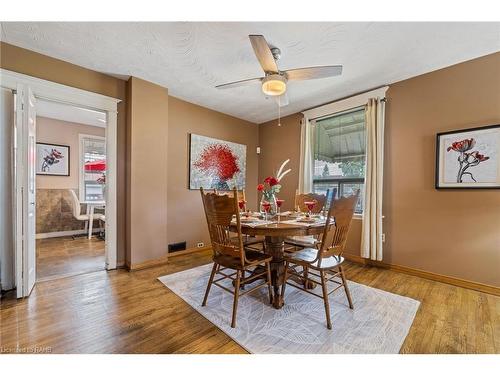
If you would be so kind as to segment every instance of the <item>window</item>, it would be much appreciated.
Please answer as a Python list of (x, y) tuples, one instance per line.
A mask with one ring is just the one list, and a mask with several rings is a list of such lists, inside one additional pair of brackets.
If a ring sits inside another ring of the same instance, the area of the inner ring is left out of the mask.
[(97, 136), (80, 134), (80, 172), (79, 195), (81, 201), (95, 201), (104, 200), (104, 191), (106, 179), (106, 159), (105, 138)]
[(314, 160), (313, 189), (315, 193), (321, 193), (325, 194), (327, 189), (336, 189), (337, 197), (348, 196), (360, 189), (360, 198), (356, 207), (356, 213), (362, 213), (363, 209), (362, 195), (364, 188), (366, 149), (365, 109), (362, 108), (330, 116), (316, 121), (314, 135)]

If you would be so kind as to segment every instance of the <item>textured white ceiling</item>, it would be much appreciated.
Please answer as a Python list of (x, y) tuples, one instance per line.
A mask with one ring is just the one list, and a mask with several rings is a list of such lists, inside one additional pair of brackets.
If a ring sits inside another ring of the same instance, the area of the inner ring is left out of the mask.
[(282, 109), (283, 116), (362, 91), (405, 79), (500, 50), (500, 23), (278, 23), (274, 22), (256, 23), (74, 23), (15, 23), (2, 23), (2, 39), (6, 42), (95, 70), (120, 77), (132, 75), (167, 87), (172, 96), (256, 123), (264, 122), (277, 117), (277, 107), (274, 100), (265, 98), (261, 92), (259, 84), (227, 90), (216, 90), (214, 85), (231, 81), (263, 76), (248, 39), (248, 34), (263, 34), (269, 43), (282, 49), (282, 57), (278, 64), (281, 69), (330, 64), (344, 64), (343, 76), (325, 79), (290, 83), (288, 92), (290, 104)]

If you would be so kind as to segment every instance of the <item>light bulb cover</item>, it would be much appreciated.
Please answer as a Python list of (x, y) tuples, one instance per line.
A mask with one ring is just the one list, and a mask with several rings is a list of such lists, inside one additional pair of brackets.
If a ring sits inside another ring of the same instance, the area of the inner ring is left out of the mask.
[(286, 79), (284, 76), (277, 74), (273, 74), (265, 77), (262, 81), (262, 90), (265, 95), (272, 96), (278, 96), (283, 94), (286, 90)]

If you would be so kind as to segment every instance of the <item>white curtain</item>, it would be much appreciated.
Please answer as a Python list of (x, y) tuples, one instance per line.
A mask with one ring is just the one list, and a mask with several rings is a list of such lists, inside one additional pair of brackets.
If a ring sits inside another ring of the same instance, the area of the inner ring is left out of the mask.
[(382, 239), (382, 200), (383, 178), (384, 146), (384, 128), (385, 102), (378, 98), (371, 98), (368, 102), (366, 110), (366, 165), (364, 207), (362, 227), (361, 252), (362, 257), (371, 259), (381, 261), (383, 256)]
[(300, 157), (299, 180), (299, 193), (308, 193), (312, 192), (313, 173), (314, 163), (313, 155), (314, 135), (314, 127), (311, 121), (305, 116), (304, 117), (301, 124), (301, 142)]

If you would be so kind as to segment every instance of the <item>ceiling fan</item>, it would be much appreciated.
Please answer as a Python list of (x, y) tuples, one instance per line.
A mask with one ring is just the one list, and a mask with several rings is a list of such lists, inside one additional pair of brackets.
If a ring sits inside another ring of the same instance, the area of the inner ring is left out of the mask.
[(275, 47), (270, 47), (263, 35), (248, 35), (256, 56), (265, 74), (264, 77), (248, 79), (222, 84), (215, 87), (219, 89), (223, 89), (236, 87), (257, 82), (261, 83), (263, 93), (267, 96), (278, 97), (278, 106), (286, 106), (289, 102), (286, 94), (287, 82), (292, 81), (306, 80), (331, 77), (341, 75), (342, 71), (342, 65), (337, 65), (310, 67), (300, 68), (280, 71), (276, 63), (281, 58), (281, 52), (279, 48)]

